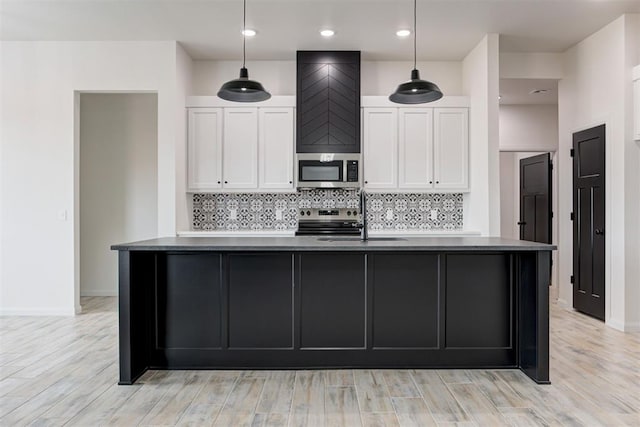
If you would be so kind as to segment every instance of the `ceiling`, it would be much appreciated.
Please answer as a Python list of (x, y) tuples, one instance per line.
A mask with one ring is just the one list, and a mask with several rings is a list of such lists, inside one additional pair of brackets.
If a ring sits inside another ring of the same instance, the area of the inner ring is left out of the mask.
[[(519, 105), (517, 104), (549, 105), (558, 103), (558, 81), (550, 79), (501, 79), (499, 92), (500, 94), (500, 99), (499, 103), (502, 105)], [(545, 91), (541, 93), (531, 93), (540, 90)]]
[[(194, 59), (239, 59), (241, 52), (242, 0), (39, 0), (0, 0), (0, 39), (5, 40), (178, 40)], [(640, 12), (640, 0), (418, 0), (418, 60), (461, 60), (486, 33), (501, 33), (500, 45), (503, 52), (562, 52), (626, 12)], [(364, 60), (406, 60), (412, 56), (412, 38), (399, 39), (394, 33), (399, 29), (412, 27), (412, 0), (248, 0), (247, 27), (258, 30), (257, 37), (247, 40), (247, 56), (251, 59), (293, 60), (298, 49), (360, 49)], [(322, 28), (332, 28), (336, 33), (332, 39), (323, 39), (317, 32)]]

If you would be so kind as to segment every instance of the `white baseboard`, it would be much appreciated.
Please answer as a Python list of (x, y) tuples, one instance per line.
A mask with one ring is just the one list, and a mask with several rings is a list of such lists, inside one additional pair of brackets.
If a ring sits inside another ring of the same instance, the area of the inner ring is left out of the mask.
[(75, 307), (71, 308), (58, 308), (51, 307), (47, 308), (0, 308), (0, 316), (75, 316)]
[(81, 293), (81, 297), (116, 297), (118, 296), (117, 289), (116, 291), (112, 290), (82, 290)]
[(606, 321), (606, 325), (614, 329), (625, 332), (623, 331), (625, 331), (624, 325), (625, 326), (624, 322), (617, 319), (610, 318), (610, 319)]
[(606, 325), (614, 329), (624, 332), (636, 332), (640, 331), (640, 322), (625, 322), (618, 319), (610, 319), (606, 323)]
[(625, 332), (640, 332), (640, 322), (632, 322), (634, 323), (628, 322), (625, 328)]
[(572, 307), (570, 307), (567, 301), (561, 298), (558, 298), (557, 301), (558, 305), (563, 308), (566, 309), (572, 309)]

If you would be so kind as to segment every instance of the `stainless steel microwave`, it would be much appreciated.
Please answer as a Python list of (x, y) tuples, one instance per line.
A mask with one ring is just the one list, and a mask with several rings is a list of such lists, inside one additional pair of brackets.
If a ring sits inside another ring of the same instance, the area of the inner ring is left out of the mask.
[(296, 188), (361, 188), (361, 167), (362, 165), (360, 153), (302, 153), (296, 155), (296, 163), (297, 167), (296, 180)]

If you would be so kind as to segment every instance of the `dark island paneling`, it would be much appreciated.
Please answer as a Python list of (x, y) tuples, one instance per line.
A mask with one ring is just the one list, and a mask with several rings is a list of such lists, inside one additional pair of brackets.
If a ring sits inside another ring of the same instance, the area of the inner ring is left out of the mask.
[(510, 256), (506, 254), (448, 254), (446, 258), (446, 324), (445, 342), (446, 348), (513, 348), (514, 299), (510, 266)]
[(230, 254), (228, 258), (228, 314), (229, 318), (228, 335), (230, 348), (293, 348), (293, 254), (271, 254)]
[(298, 276), (300, 305), (300, 348), (365, 348), (365, 307), (366, 303), (365, 270), (365, 254), (320, 254), (306, 253), (298, 255)]
[(119, 385), (131, 385), (150, 365), (149, 356), (149, 349), (153, 347), (155, 336), (153, 328), (155, 323), (149, 320), (155, 317), (153, 293), (156, 280), (156, 253), (150, 252), (136, 252), (122, 251), (118, 253), (119, 263), (119, 289), (118, 296), (120, 376)]
[(206, 349), (221, 348), (222, 301), (221, 296), (221, 255), (217, 253), (171, 253), (158, 257), (158, 269), (156, 313), (157, 324), (156, 349)]
[(372, 348), (438, 348), (439, 330), (439, 256), (435, 254), (374, 254), (370, 256), (371, 288), (373, 304), (372, 317)]
[(245, 251), (120, 251), (119, 297), (120, 317), (120, 384), (131, 384), (147, 369), (232, 369), (346, 367), (377, 368), (478, 368), (519, 367), (538, 383), (548, 383), (548, 305), (549, 251), (524, 252), (520, 251), (456, 252), (437, 251), (309, 252), (258, 252), (255, 248)]

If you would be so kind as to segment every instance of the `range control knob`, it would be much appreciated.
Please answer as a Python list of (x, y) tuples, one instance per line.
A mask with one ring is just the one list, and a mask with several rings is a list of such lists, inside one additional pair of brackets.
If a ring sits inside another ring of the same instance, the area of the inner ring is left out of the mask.
[(300, 211), (300, 215), (303, 216), (305, 215), (305, 212), (304, 211)]
[(347, 215), (350, 216), (352, 215), (351, 211), (347, 211)]
[(309, 216), (311, 215), (311, 212), (310, 211), (306, 211), (306, 215)]
[(358, 215), (357, 211), (353, 211), (353, 215), (356, 216)]

